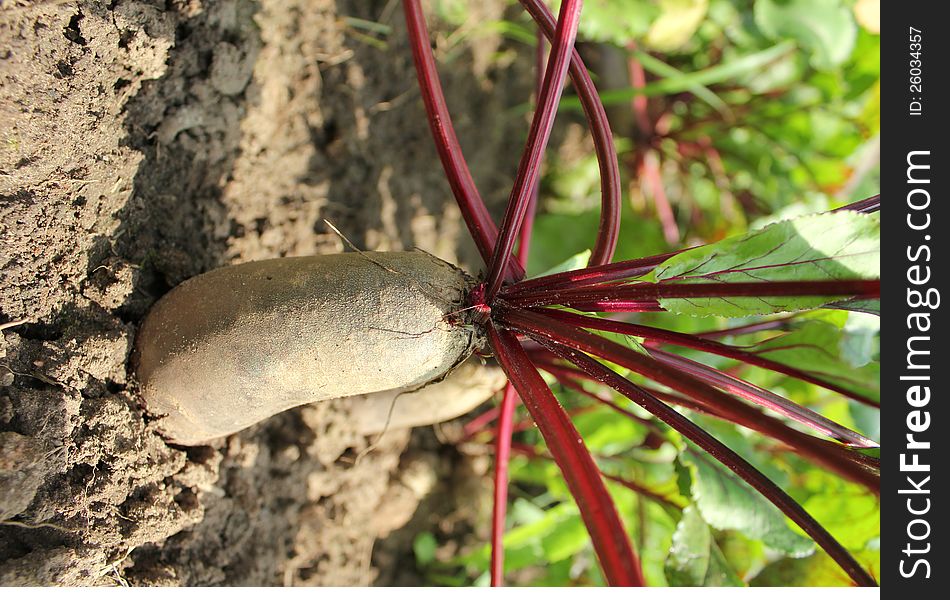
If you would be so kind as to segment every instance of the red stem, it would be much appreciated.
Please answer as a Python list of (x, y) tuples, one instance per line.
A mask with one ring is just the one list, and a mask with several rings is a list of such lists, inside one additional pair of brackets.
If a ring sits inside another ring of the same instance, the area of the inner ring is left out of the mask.
[[(674, 404), (705, 415), (742, 426), (771, 438), (785, 445), (793, 452), (816, 464), (845, 478), (866, 487), (875, 494), (880, 494), (880, 466), (878, 460), (849, 450), (838, 444), (818, 439), (790, 427), (778, 419), (758, 412), (754, 409), (740, 403), (731, 402), (727, 405), (716, 405), (701, 397), (693, 399), (668, 392), (641, 386), (647, 391), (668, 404)], [(564, 366), (544, 364), (543, 368), (550, 373), (552, 369), (560, 371), (559, 381), (564, 384), (568, 376), (592, 379), (586, 372)], [(656, 427), (653, 423), (647, 423), (652, 430)], [(574, 385), (579, 385), (575, 380)]]
[(475, 435), (484, 429), (500, 415), (500, 406), (495, 406), (480, 414), (473, 418), (464, 425), (463, 430), (463, 440), (471, 439)]
[(848, 211), (852, 211), (869, 214), (880, 210), (880, 194), (878, 194), (865, 199), (851, 203), (833, 210), (830, 212)]
[(511, 447), (513, 428), (513, 419), (515, 408), (518, 402), (518, 396), (513, 385), (509, 382), (505, 389), (500, 410), (500, 416), (495, 438), (494, 502), (493, 507), (491, 537), (491, 565), (490, 570), (491, 584), (494, 588), (503, 585), (504, 564), (504, 553), (503, 540), (505, 529), (508, 483), (508, 469)]
[(581, 0), (564, 0), (561, 6), (556, 33), (538, 101), (538, 107), (534, 114), (525, 147), (491, 258), (486, 280), (485, 301), (490, 304), (500, 289), (511, 257), (514, 245), (528, 206), (531, 192), (538, 180), (543, 152), (549, 139), (568, 68), (579, 21), (581, 6)]
[[(419, 84), (429, 123), (438, 153), (451, 188), (459, 206), (463, 217), (475, 243), (487, 265), (490, 261), (497, 237), (497, 229), (475, 185), (454, 129), (443, 91), (441, 86), (426, 24), (419, 0), (403, 0), (403, 4), (409, 39)], [(515, 264), (509, 272), (514, 279), (523, 278), (523, 272)]]
[(640, 175), (648, 189), (661, 222), (665, 240), (672, 246), (678, 245), (680, 233), (672, 207), (666, 194), (662, 177), (660, 155), (654, 149), (649, 149), (644, 153), (640, 171)]
[[(601, 183), (602, 206), (598, 232), (588, 264), (594, 266), (611, 263), (619, 233), (622, 191), (619, 167), (612, 134), (605, 109), (600, 101), (598, 92), (577, 50), (571, 53), (570, 75), (589, 125), (599, 166)], [(520, 0), (522, 5), (535, 21), (539, 28), (550, 41), (554, 39), (556, 28), (555, 17), (541, 0)]]
[(794, 316), (790, 316), (744, 325), (728, 328), (707, 331), (694, 334), (696, 337), (712, 339), (730, 336), (735, 336), (742, 335), (764, 331), (781, 330), (787, 330), (788, 325), (794, 318)]
[(684, 250), (636, 259), (567, 271), (530, 279), (526, 279), (506, 286), (504, 292), (505, 298), (518, 298), (529, 292), (544, 290), (548, 292), (559, 289), (609, 282), (637, 277), (645, 275), (668, 259)]
[(643, 586), (643, 578), (639, 562), (633, 550), (620, 517), (595, 464), (581, 437), (523, 349), (514, 333), (496, 329), (490, 321), (488, 327), (489, 342), (500, 363), (537, 424), (548, 448), (560, 468), (587, 528), (609, 585), (624, 586)]
[(731, 283), (662, 283), (639, 282), (632, 284), (596, 285), (560, 290), (538, 290), (513, 297), (503, 292), (504, 300), (521, 307), (560, 305), (571, 306), (577, 303), (620, 301), (650, 301), (665, 298), (709, 298), (754, 297), (817, 296), (880, 297), (880, 280), (834, 280), (830, 281), (778, 281)]
[[(539, 199), (540, 180), (532, 188), (527, 209), (522, 227), (519, 233), (517, 256), (523, 268), (527, 267), (527, 261), (530, 250), (531, 237)], [(540, 96), (546, 62), (545, 45), (545, 37), (539, 28), (537, 32), (537, 41), (535, 57), (535, 95), (536, 99)]]
[(655, 492), (631, 480), (607, 473), (602, 473), (605, 478), (631, 490), (636, 493), (657, 503), (680, 510), (684, 508), (680, 503)]
[(870, 406), (880, 408), (878, 404), (871, 399), (833, 383), (825, 381), (804, 371), (735, 347), (694, 335), (680, 333), (653, 327), (581, 315), (550, 309), (537, 309), (542, 313), (579, 327), (594, 329), (645, 338), (689, 348), (741, 361), (755, 366), (784, 374), (836, 392)]
[(662, 312), (666, 310), (656, 301), (593, 301), (591, 302), (578, 302), (570, 304), (570, 307), (582, 312), (623, 313)]
[(517, 309), (503, 310), (497, 316), (501, 322), (515, 330), (531, 336), (556, 334), (551, 340), (604, 358), (687, 396), (687, 407), (694, 409), (697, 402), (704, 411), (747, 428), (763, 433), (789, 446), (813, 461), (878, 493), (880, 485), (879, 462), (836, 443), (820, 439), (789, 427), (780, 420), (765, 414), (729, 395), (677, 369), (673, 368), (639, 352), (536, 312)]
[[(842, 545), (793, 499), (747, 461), (694, 423), (641, 388), (589, 357), (585, 352), (596, 353), (601, 344), (591, 345), (590, 340), (594, 335), (539, 315), (531, 315), (527, 311), (513, 310), (506, 313), (506, 320), (564, 359), (573, 363), (596, 379), (614, 388), (656, 416), (707, 452), (757, 490), (805, 531), (859, 585), (876, 587), (877, 583)], [(616, 346), (612, 342), (598, 338), (603, 342)]]
[[(601, 475), (606, 479), (614, 482), (644, 497), (652, 500), (658, 503), (681, 511), (685, 507), (675, 500), (666, 497), (628, 479), (607, 473), (601, 470)], [(532, 446), (524, 444), (513, 444), (512, 451), (532, 459), (539, 459), (554, 460), (550, 454), (539, 451)]]
[[(514, 430), (514, 411), (519, 400), (513, 386), (508, 382), (499, 411), (499, 419), (495, 434), (495, 450), (494, 495), (491, 538), (491, 558), (490, 575), (492, 588), (503, 586), (504, 570), (504, 548), (503, 544), (508, 496), (508, 473), (511, 447)], [(536, 181), (532, 188), (524, 222), (519, 234), (519, 243), (516, 256), (518, 265), (525, 269), (529, 255), (531, 236), (538, 202), (540, 182)], [(535, 89), (536, 101), (540, 98), (546, 61), (544, 37), (539, 28), (537, 35), (535, 78)]]
[(879, 444), (807, 408), (796, 404), (785, 398), (726, 373), (681, 356), (658, 349), (654, 349), (649, 351), (653, 358), (723, 391), (779, 413), (839, 442), (858, 448), (878, 448)]
[[(648, 96), (641, 94), (636, 94), (631, 101), (631, 107), (633, 111), (640, 134), (640, 138), (645, 142), (651, 139), (653, 135), (653, 126), (649, 118), (648, 105)], [(628, 50), (630, 50), (630, 55), (628, 61), (628, 72), (632, 90), (641, 89), (646, 86), (646, 76), (642, 65), (636, 56), (637, 43), (631, 41), (628, 45)]]

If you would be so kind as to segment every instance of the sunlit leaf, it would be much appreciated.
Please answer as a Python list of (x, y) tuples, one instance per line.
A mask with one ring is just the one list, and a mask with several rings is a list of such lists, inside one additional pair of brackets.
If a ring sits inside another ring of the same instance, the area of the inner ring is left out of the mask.
[(881, 15), (880, 0), (857, 0), (853, 8), (856, 19), (862, 26), (872, 33), (880, 33), (880, 19)]
[(809, 498), (802, 506), (817, 519), (847, 548), (854, 550), (865, 549), (870, 541), (880, 536), (880, 501), (872, 494), (858, 488), (848, 490), (832, 490), (827, 493), (817, 494)]
[(582, 268), (586, 266), (592, 252), (588, 249), (576, 254), (555, 266), (535, 276), (536, 277), (540, 277), (553, 274)]
[[(546, 510), (543, 517), (532, 522), (513, 528), (505, 534), (504, 538), (506, 570), (514, 570), (545, 561), (545, 548), (542, 541), (570, 521), (580, 522), (577, 506), (569, 502)], [(457, 558), (454, 562), (472, 567), (479, 570), (488, 569), (491, 552), (490, 544), (484, 544), (472, 552)], [(589, 538), (585, 537), (584, 543), (589, 545)]]
[[(669, 77), (635, 90), (631, 88), (605, 91), (601, 95), (602, 102), (606, 105), (612, 105), (628, 103), (637, 95), (655, 96), (672, 94), (687, 91), (698, 85), (710, 85), (724, 82), (745, 76), (767, 66), (792, 50), (794, 46), (786, 41), (767, 49), (735, 58), (726, 63), (677, 77)], [(561, 108), (579, 108), (580, 104), (576, 97), (566, 97), (562, 100)]]
[[(665, 565), (672, 542), (672, 536), (676, 528), (677, 520), (666, 508), (650, 501), (644, 501), (643, 509), (646, 519), (643, 523), (639, 523), (635, 535), (642, 536), (642, 545), (638, 548), (640, 552), (647, 584), (651, 586), (669, 585), (665, 572)], [(633, 510), (630, 514), (637, 514)]]
[(656, 50), (663, 52), (669, 52), (677, 49), (688, 41), (693, 36), (706, 14), (708, 6), (708, 0), (660, 0), (659, 5), (662, 13), (653, 23), (644, 40), (647, 45)]
[(541, 539), (541, 546), (546, 561), (552, 563), (574, 556), (590, 544), (590, 540), (584, 522), (578, 517), (561, 521), (546, 536)]
[[(709, 282), (730, 283), (867, 279), (879, 279), (880, 245), (879, 241), (880, 223), (878, 214), (867, 215), (848, 211), (817, 214), (775, 223), (755, 231), (681, 253), (667, 260), (651, 274), (656, 282)], [(827, 303), (828, 298), (801, 296), (759, 298), (697, 298), (660, 300), (663, 307), (673, 312), (698, 316), (709, 315), (736, 317), (816, 308)]]
[(660, 11), (654, 2), (647, 0), (585, 0), (583, 14), (579, 27), (579, 36), (586, 40), (612, 43), (623, 47), (629, 41), (645, 34)]
[(862, 404), (856, 403), (850, 403), (848, 408), (852, 418), (856, 425), (857, 429), (872, 439), (877, 440), (881, 440), (881, 413), (879, 409)]
[(855, 299), (830, 303), (824, 306), (860, 313), (865, 313), (869, 315), (881, 316), (880, 299), (875, 298), (873, 299)]
[[(781, 587), (802, 586), (815, 587), (852, 586), (852, 582), (825, 553), (819, 552), (804, 559), (794, 559), (788, 558), (777, 561), (765, 567), (750, 583), (754, 587)], [(856, 558), (863, 565), (876, 577), (880, 577), (878, 566), (880, 562), (879, 552), (869, 550), (856, 553)]]
[(578, 430), (591, 450), (600, 454), (611, 456), (633, 448), (643, 442), (646, 432), (644, 428), (640, 423), (631, 419), (623, 419), (617, 418), (617, 413), (607, 408), (603, 408), (575, 416), (573, 420)]
[(716, 536), (717, 543), (730, 566), (734, 569), (739, 578), (745, 582), (749, 580), (751, 574), (757, 573), (768, 562), (766, 548), (761, 541), (751, 539), (735, 531), (723, 532)]

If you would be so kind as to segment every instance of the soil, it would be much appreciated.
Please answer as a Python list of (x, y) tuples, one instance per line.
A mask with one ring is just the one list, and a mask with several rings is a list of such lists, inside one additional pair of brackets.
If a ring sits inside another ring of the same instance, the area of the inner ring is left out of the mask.
[[(396, 250), (416, 246), (457, 264), (478, 264), (429, 137), (398, 1), (351, 0), (141, 0), (20, 2), (0, 2), (0, 393), (0, 585), (336, 585), (421, 583), (410, 549), (416, 533), (427, 529), (443, 536), (463, 535), (484, 517), (476, 500), (487, 491), (484, 460), (464, 457), (431, 428), (389, 431), (372, 452), (361, 455), (375, 439), (347, 429), (345, 407), (332, 401), (289, 411), (211, 446), (188, 448), (166, 444), (140, 402), (127, 362), (138, 324), (154, 301), (177, 283), (214, 267), (258, 259), (343, 251), (343, 243), (322, 221), (327, 218), (361, 249)], [(514, 46), (471, 25), (502, 16), (506, 2), (471, 3), (467, 26), (433, 21), (445, 88), (477, 182), (494, 211), (507, 195), (525, 128), (524, 116), (513, 109), (531, 96), (531, 49)], [(381, 34), (355, 18), (381, 24)]]

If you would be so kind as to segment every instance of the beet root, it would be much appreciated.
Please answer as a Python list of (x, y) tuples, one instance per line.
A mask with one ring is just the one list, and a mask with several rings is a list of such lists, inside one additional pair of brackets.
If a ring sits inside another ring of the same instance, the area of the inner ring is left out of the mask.
[(365, 252), (309, 257), (273, 259), (220, 268), (183, 282), (155, 304), (139, 331), (133, 361), (148, 412), (160, 417), (159, 428), (173, 443), (196, 445), (240, 430), (284, 410), (311, 402), (401, 388), (412, 389), (440, 379), (482, 343), (475, 327), (466, 321), (472, 311), (461, 311), (473, 280), (453, 266), (422, 252)]

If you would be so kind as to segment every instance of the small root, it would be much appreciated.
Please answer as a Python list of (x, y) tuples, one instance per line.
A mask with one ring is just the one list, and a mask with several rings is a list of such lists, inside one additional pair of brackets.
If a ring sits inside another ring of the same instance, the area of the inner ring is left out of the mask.
[(370, 326), (369, 329), (379, 331), (397, 334), (404, 336), (402, 339), (418, 339), (433, 332), (437, 329), (437, 325), (429, 329), (421, 332), (409, 332), (384, 328), (380, 327)]
[(48, 528), (67, 533), (80, 533), (81, 530), (72, 529), (59, 525), (51, 523), (30, 523), (12, 520), (0, 520), (0, 525), (5, 525), (18, 527), (26, 529), (37, 529)]
[(0, 325), (0, 331), (10, 328), (15, 327), (29, 323), (31, 320), (24, 318), (16, 320), (1, 324)]
[(354, 251), (361, 255), (362, 257), (386, 271), (393, 274), (403, 276), (405, 275), (369, 257), (366, 252), (360, 249), (354, 244), (335, 226), (328, 219), (323, 219), (324, 223), (335, 233), (339, 236), (344, 243)]
[[(368, 256), (366, 251), (360, 249), (354, 244), (335, 226), (328, 219), (323, 219), (324, 223), (335, 233), (340, 237), (344, 244), (364, 258), (389, 273), (403, 277), (409, 280), (410, 283), (416, 286), (421, 293), (438, 302), (456, 303), (458, 299), (452, 298), (448, 298), (439, 293), (442, 290), (428, 291), (417, 281), (409, 277), (405, 274), (385, 265), (378, 261)], [(413, 245), (413, 249), (427, 255), (431, 258), (457, 269), (454, 265), (445, 261), (438, 257)], [(431, 284), (427, 284), (431, 288), (435, 288)]]
[(388, 431), (394, 412), (395, 406), (397, 401), (402, 394), (416, 391), (428, 385), (428, 383), (411, 390), (405, 390), (396, 395), (391, 402), (385, 423), (383, 429), (376, 438), (369, 446), (358, 454), (354, 461), (354, 466), (358, 465), (364, 456), (365, 456), (377, 448)]

